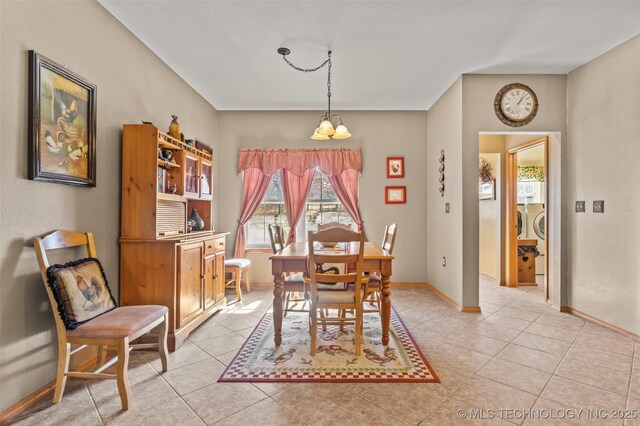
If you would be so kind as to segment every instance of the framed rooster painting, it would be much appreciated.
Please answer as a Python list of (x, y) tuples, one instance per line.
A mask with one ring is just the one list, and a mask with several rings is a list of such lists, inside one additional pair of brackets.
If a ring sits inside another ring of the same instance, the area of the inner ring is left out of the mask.
[(33, 51), (29, 51), (29, 178), (33, 180), (92, 187), (96, 186), (96, 86), (62, 66)]
[(404, 178), (405, 174), (404, 167), (404, 157), (387, 157), (386, 174), (387, 178)]

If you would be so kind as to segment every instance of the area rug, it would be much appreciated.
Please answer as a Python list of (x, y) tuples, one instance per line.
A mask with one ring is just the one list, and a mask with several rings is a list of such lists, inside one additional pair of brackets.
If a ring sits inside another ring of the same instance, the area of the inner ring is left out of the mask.
[(309, 353), (310, 336), (308, 330), (308, 313), (289, 312), (283, 320), (282, 333), (282, 345), (276, 349), (274, 342), (273, 318), (271, 310), (263, 317), (243, 346), (217, 381), (222, 382), (428, 382), (439, 383), (440, 381), (422, 353), (396, 311), (392, 309), (389, 346), (384, 347), (381, 342), (381, 326), (379, 314), (364, 314), (362, 355), (355, 357), (353, 326), (345, 326), (344, 331), (340, 331), (339, 326), (327, 326), (327, 330), (318, 329), (318, 346), (316, 355), (312, 357)]

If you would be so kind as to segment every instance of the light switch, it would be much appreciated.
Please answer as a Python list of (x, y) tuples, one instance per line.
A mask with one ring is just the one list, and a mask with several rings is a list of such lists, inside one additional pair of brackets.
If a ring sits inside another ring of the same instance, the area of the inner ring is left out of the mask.
[(604, 200), (595, 200), (597, 201), (593, 201), (593, 212), (596, 213), (604, 213)]
[(450, 203), (445, 203), (445, 213), (450, 213)]
[(585, 201), (576, 201), (575, 206), (575, 212), (578, 213), (584, 213), (585, 211)]

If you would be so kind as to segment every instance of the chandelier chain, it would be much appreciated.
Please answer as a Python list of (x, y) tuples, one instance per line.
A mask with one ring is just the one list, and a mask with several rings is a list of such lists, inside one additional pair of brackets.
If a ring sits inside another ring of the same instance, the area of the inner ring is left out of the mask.
[(326, 60), (320, 65), (314, 68), (300, 68), (293, 64), (287, 59), (285, 54), (282, 54), (284, 61), (290, 66), (296, 70), (307, 73), (314, 72), (328, 65), (328, 74), (327, 87), (328, 91), (327, 95), (328, 99), (328, 108), (327, 113), (330, 117), (331, 107), (331, 69), (332, 65), (331, 56), (332, 51), (328, 51), (328, 59)]

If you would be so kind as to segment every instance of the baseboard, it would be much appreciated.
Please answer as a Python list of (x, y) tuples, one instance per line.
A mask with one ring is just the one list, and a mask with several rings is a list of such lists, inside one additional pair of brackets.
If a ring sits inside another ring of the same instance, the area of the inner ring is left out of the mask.
[(424, 283), (423, 286), (427, 288), (450, 305), (455, 308), (465, 313), (476, 312), (481, 312), (481, 308), (479, 307), (468, 306), (470, 307), (461, 306), (453, 300), (443, 293), (430, 283)]
[(606, 322), (583, 312), (573, 308), (569, 306), (560, 306), (560, 312), (569, 313), (586, 320), (596, 324), (602, 327), (623, 335), (632, 339), (640, 343), (640, 336), (636, 334)]
[[(55, 380), (39, 389), (0, 413), (0, 425), (4, 425), (11, 421), (32, 406), (53, 392), (55, 388)], [(87, 371), (93, 368), (97, 361), (97, 357), (93, 357), (80, 366), (76, 371)]]
[(427, 287), (427, 289), (430, 285), (428, 283), (424, 282), (393, 282), (389, 284), (393, 287)]

